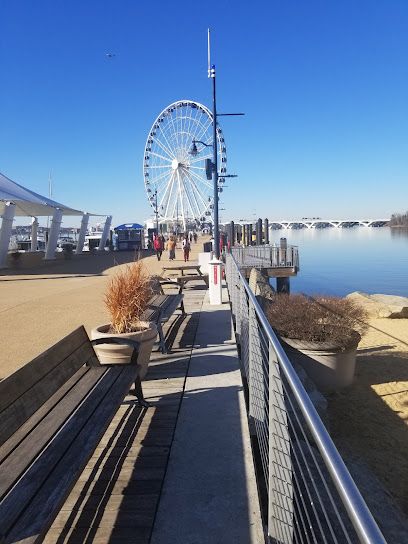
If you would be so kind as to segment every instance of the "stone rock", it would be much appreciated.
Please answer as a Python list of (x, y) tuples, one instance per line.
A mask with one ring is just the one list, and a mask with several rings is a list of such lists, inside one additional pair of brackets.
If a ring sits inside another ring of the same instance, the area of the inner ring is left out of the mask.
[(377, 294), (369, 295), (359, 292), (354, 292), (346, 296), (358, 304), (364, 307), (371, 317), (378, 318), (408, 318), (408, 298), (399, 296)]
[(252, 292), (255, 296), (262, 309), (265, 310), (269, 300), (273, 300), (276, 293), (273, 287), (269, 283), (269, 278), (263, 274), (260, 270), (252, 268), (251, 271), (249, 281), (249, 286)]
[[(408, 298), (400, 296), (377, 294), (368, 296), (372, 300), (384, 306), (379, 310), (379, 317), (398, 318), (408, 318)], [(384, 315), (380, 315), (381, 313)]]

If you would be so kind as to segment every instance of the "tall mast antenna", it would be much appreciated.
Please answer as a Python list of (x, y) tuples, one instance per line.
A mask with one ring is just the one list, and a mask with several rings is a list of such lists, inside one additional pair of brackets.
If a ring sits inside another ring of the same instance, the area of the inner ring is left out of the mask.
[(210, 72), (211, 67), (210, 60), (210, 29), (208, 29), (208, 77), (211, 77)]

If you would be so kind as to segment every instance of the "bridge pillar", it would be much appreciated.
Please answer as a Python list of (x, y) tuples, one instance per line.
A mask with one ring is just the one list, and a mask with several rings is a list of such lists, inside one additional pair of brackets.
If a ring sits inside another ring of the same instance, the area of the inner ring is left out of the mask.
[(252, 246), (252, 231), (253, 229), (252, 224), (249, 224), (248, 227), (248, 241), (247, 245), (250, 246)]
[(277, 277), (276, 280), (276, 289), (277, 293), (291, 294), (290, 293), (290, 278), (288, 277)]

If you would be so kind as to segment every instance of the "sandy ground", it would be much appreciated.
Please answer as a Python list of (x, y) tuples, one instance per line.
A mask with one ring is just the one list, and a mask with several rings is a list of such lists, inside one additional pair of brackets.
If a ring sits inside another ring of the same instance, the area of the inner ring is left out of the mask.
[(408, 515), (408, 379), (408, 319), (371, 319), (369, 331), (359, 344), (354, 384), (340, 392), (333, 394), (328, 398), (331, 435), (340, 452), (349, 457), (363, 460), (395, 499), (406, 515)]
[[(63, 254), (57, 254), (58, 259), (54, 261), (43, 261), (41, 254), (24, 254), (22, 261), (16, 266), (0, 270), (0, 379), (10, 374), (68, 334), (80, 325), (84, 325), (89, 335), (92, 328), (110, 320), (103, 302), (103, 299), (109, 276), (120, 266), (137, 258), (133, 252), (103, 252), (99, 254), (89, 254), (75, 255), (69, 260), (65, 260)], [(169, 262), (165, 251), (160, 262), (152, 251), (145, 250), (141, 255), (150, 273), (162, 275), (161, 265)], [(209, 236), (203, 236), (191, 245), (190, 261), (198, 259), (198, 253), (203, 251), (203, 242), (209, 241)], [(181, 243), (177, 243), (176, 260), (171, 263), (184, 262)]]

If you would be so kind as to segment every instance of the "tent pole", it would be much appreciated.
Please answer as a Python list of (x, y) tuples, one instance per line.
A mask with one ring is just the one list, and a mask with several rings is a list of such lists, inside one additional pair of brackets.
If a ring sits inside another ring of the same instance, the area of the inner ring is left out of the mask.
[(0, 268), (7, 268), (7, 257), (8, 249), (12, 231), (12, 226), (14, 217), (15, 209), (15, 205), (11, 202), (6, 202), (4, 212), (2, 216), (2, 225), (0, 231)]

